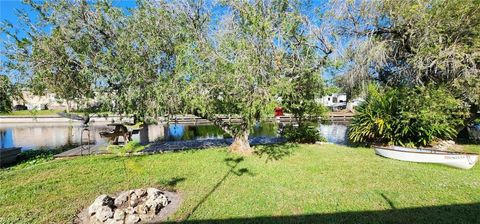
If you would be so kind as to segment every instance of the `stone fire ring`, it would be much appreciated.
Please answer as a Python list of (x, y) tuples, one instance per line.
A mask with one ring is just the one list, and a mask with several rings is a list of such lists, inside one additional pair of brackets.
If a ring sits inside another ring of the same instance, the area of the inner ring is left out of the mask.
[(85, 224), (123, 224), (146, 223), (156, 223), (164, 221), (179, 208), (181, 200), (180, 196), (177, 193), (161, 190), (154, 188), (147, 188), (145, 189), (138, 189), (125, 191), (118, 193), (116, 197), (111, 197), (105, 194), (98, 196), (93, 203), (79, 213), (72, 223)]

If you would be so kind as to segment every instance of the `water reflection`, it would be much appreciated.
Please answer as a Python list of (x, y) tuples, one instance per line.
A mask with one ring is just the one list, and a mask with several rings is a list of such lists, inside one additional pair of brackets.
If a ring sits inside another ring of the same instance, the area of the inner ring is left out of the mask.
[[(23, 150), (44, 147), (53, 148), (67, 145), (80, 144), (81, 136), (83, 128), (80, 123), (56, 123), (54, 124), (22, 124), (0, 125), (0, 148), (21, 147)], [(224, 131), (213, 125), (173, 124), (168, 125), (150, 125), (141, 129), (139, 133), (132, 136), (133, 140), (139, 141), (144, 144), (151, 142), (162, 140), (174, 141), (189, 140), (217, 139), (230, 138)], [(346, 144), (346, 134), (347, 126), (339, 124), (322, 125), (318, 128), (322, 135), (326, 137), (329, 142), (340, 144)], [(277, 137), (278, 123), (265, 123), (256, 125), (250, 137)], [(108, 130), (112, 128), (105, 125), (98, 124), (90, 126), (90, 139), (93, 144), (102, 144), (106, 143), (106, 139), (100, 137), (99, 133)]]
[(4, 130), (0, 130), (0, 148), (9, 148), (14, 147), (13, 140), (13, 133), (12, 129), (8, 129)]
[[(186, 140), (193, 140), (216, 139), (222, 139), (231, 137), (218, 127), (214, 125), (195, 125), (175, 124), (171, 124), (168, 129), (168, 135), (163, 139), (173, 141)], [(252, 137), (277, 137), (277, 133), (278, 125), (275, 123), (266, 123), (255, 126), (253, 132), (249, 135)]]
[(174, 124), (176, 125), (171, 125), (169, 128), (169, 134), (172, 139), (173, 137), (173, 140), (182, 140), (182, 136), (183, 137), (185, 132), (185, 128), (183, 124)]
[[(57, 147), (65, 145), (79, 144), (83, 127), (78, 124), (64, 124), (58, 123), (56, 124), (17, 124), (9, 126), (1, 125), (0, 128), (0, 136), (2, 136), (0, 140), (0, 148), (21, 147), (25, 150), (26, 149), (45, 147)], [(105, 126), (95, 126), (90, 126), (91, 134), (90, 140), (95, 144), (100, 144), (105, 143), (105, 139), (100, 137), (99, 132), (109, 128)]]
[(327, 140), (327, 142), (329, 142), (337, 144), (346, 144), (348, 143), (347, 134), (347, 125), (343, 124), (321, 124), (319, 128), (319, 130), (322, 136), (324, 136)]

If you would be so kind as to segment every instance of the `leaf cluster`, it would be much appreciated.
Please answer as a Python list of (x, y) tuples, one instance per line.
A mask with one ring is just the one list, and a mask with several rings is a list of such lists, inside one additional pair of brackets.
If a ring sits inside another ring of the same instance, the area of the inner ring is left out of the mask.
[(444, 86), (454, 93), (456, 97), (471, 105), (471, 112), (475, 114), (480, 104), (479, 95), (480, 70), (478, 65), (480, 58), (480, 2), (476, 0), (460, 0), (456, 1), (440, 0), (430, 0), (408, 1), (384, 0), (386, 1), (334, 1), (335, 5), (330, 14), (336, 21), (335, 29), (341, 34), (347, 44), (346, 50), (342, 55), (346, 65), (343, 69), (344, 76), (339, 81), (350, 90), (367, 86), (358, 84), (365, 82), (378, 82), (385, 86)]
[(403, 145), (411, 144), (419, 146), (423, 146), (428, 145), (437, 140), (447, 140), (455, 138), (457, 134), (457, 127), (463, 125), (465, 119), (468, 115), (468, 108), (462, 101), (457, 99), (444, 87), (437, 88), (432, 86), (426, 87), (409, 88), (405, 87), (399, 88), (391, 88), (381, 89), (373, 85), (369, 85), (369, 94), (364, 103), (357, 108), (357, 113), (352, 122), (349, 128), (349, 139), (355, 143), (373, 143)]

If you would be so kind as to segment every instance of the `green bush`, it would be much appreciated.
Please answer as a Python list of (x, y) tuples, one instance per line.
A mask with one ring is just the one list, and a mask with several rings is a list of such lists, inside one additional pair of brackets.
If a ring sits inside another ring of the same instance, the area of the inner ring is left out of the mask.
[(322, 136), (321, 136), (317, 126), (310, 126), (306, 124), (296, 127), (291, 125), (285, 126), (282, 132), (283, 137), (285, 137), (289, 142), (302, 143), (314, 143), (318, 141), (326, 141), (326, 139)]
[(357, 108), (357, 113), (352, 121), (349, 130), (349, 140), (355, 143), (365, 143), (369, 144), (373, 143), (403, 145), (410, 145), (423, 146), (428, 145), (437, 140), (446, 140), (455, 138), (457, 134), (456, 127), (463, 124), (464, 119), (468, 116), (468, 109), (461, 101), (456, 99), (444, 88), (427, 87), (407, 88), (406, 87), (380, 90), (373, 85), (369, 87), (369, 94), (365, 102)]

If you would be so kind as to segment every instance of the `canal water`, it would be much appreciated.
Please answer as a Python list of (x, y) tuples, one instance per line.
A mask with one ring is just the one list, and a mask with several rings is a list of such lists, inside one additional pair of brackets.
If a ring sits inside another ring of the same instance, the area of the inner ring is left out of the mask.
[[(83, 128), (81, 124), (61, 123), (53, 124), (0, 124), (0, 149), (15, 147), (22, 147), (23, 150), (60, 147), (66, 145), (80, 144)], [(149, 125), (147, 129), (142, 129), (139, 134), (133, 135), (132, 139), (144, 143), (166, 140), (171, 141), (193, 140), (216, 139), (230, 138), (221, 129), (213, 125), (173, 124), (167, 125)], [(323, 124), (319, 126), (320, 133), (330, 142), (338, 144), (346, 144), (346, 136), (347, 126), (342, 124)], [(278, 137), (278, 123), (266, 123), (264, 124), (255, 126), (254, 131), (251, 133), (250, 137)], [(90, 141), (94, 144), (102, 144), (108, 141), (104, 138), (100, 137), (99, 132), (106, 131), (113, 129), (105, 124), (95, 124), (89, 126), (90, 134)], [(87, 137), (85, 131), (83, 135), (86, 142)]]

